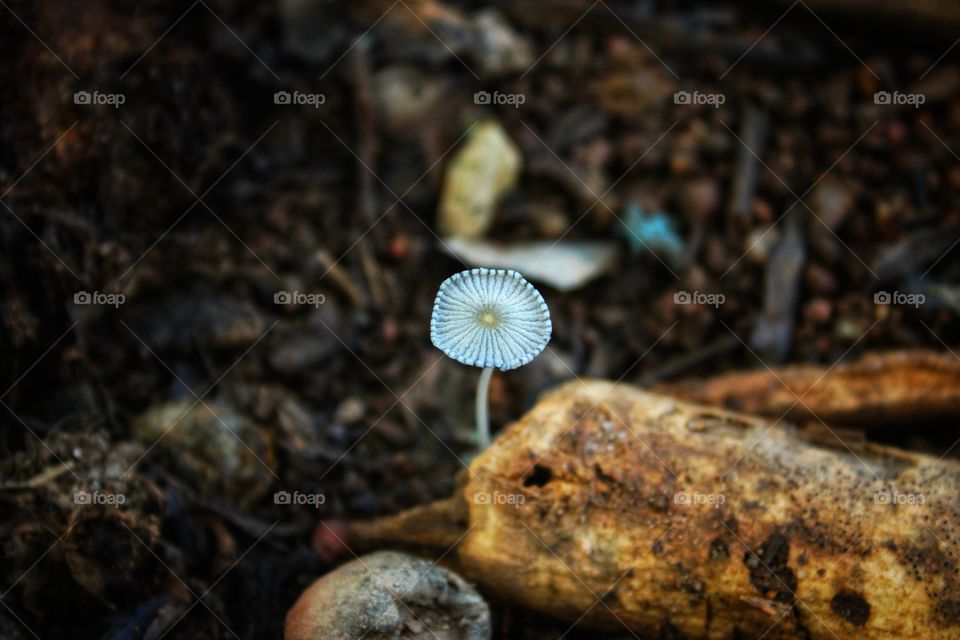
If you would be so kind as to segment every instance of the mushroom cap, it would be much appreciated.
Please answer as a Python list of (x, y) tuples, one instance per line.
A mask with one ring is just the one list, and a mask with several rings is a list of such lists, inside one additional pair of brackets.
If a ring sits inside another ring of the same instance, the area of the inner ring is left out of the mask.
[(434, 304), (431, 322), (431, 341), (439, 349), (456, 361), (472, 366), (510, 370), (528, 363), (544, 349), (551, 336), (552, 325), (548, 308), (541, 294), (516, 271), (479, 268), (456, 273), (441, 284)]

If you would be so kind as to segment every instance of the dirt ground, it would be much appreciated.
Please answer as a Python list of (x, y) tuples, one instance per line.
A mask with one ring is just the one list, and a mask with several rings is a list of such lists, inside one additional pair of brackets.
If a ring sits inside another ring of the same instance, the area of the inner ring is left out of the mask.
[[(522, 155), (519, 183), (501, 201), (485, 238), (502, 243), (599, 241), (618, 255), (597, 278), (565, 292), (539, 281), (553, 319), (554, 334), (546, 352), (527, 367), (494, 376), (490, 398), (494, 431), (523, 414), (543, 391), (570, 377), (598, 377), (644, 385), (784, 363), (833, 363), (874, 351), (916, 347), (956, 352), (960, 295), (960, 71), (957, 16), (843, 9), (848, 3), (628, 2), (572, 0), (490, 2), (252, 0), (5, 2), (0, 6), (0, 205), (0, 638), (280, 638), (284, 614), (309, 582), (351, 556), (344, 524), (446, 496), (472, 451), (474, 370), (447, 359), (429, 343), (429, 317), (440, 281), (473, 264), (451, 254), (436, 213), (447, 170), (475, 122), (498, 122)], [(496, 638), (596, 637), (494, 599)], [(955, 457), (953, 425), (926, 424), (900, 429), (850, 425), (883, 442)], [(646, 234), (637, 212), (666, 214), (681, 248), (656, 250), (664, 234)], [(309, 504), (284, 504), (277, 491), (322, 497)], [(685, 294), (722, 295), (722, 302), (683, 304)]]

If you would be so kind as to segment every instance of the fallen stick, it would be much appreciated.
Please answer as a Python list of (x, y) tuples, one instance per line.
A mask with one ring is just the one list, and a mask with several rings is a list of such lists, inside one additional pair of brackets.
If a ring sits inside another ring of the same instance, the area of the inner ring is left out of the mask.
[(799, 210), (785, 214), (782, 235), (771, 252), (767, 261), (764, 282), (764, 298), (763, 309), (755, 321), (750, 342), (761, 358), (777, 363), (785, 361), (790, 351), (797, 305), (800, 298), (802, 271), (808, 252), (806, 244), (803, 219)]
[(760, 159), (763, 155), (770, 122), (769, 113), (765, 110), (749, 105), (743, 112), (740, 137), (743, 141), (739, 152), (729, 204), (729, 209), (735, 218), (742, 220), (749, 219), (752, 214), (753, 201), (759, 177)]
[(763, 416), (786, 419), (799, 423), (821, 420), (829, 424), (865, 426), (912, 425), (919, 421), (960, 417), (960, 361), (951, 354), (926, 351), (898, 351), (869, 354), (858, 360), (833, 367), (808, 365), (723, 374), (713, 378), (658, 385), (652, 390), (687, 400)]
[(868, 444), (858, 452), (814, 446), (783, 426), (772, 427), (768, 421), (686, 403), (623, 385), (595, 381), (570, 383), (544, 397), (532, 411), (510, 427), (471, 464), (453, 498), (381, 520), (353, 525), (353, 543), (365, 547), (414, 545), (478, 583), (492, 597), (591, 627), (629, 630), (650, 638), (881, 639), (956, 638), (960, 632), (960, 591), (956, 545), (960, 531), (956, 494), (960, 481), (960, 463)]

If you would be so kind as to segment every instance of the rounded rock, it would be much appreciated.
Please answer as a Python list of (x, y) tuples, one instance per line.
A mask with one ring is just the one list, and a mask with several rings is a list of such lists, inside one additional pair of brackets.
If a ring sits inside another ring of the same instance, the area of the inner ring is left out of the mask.
[(284, 632), (285, 640), (394, 640), (415, 640), (440, 637), (446, 640), (490, 640), (491, 628), (489, 607), (480, 595), (462, 578), (425, 560), (399, 552), (381, 551), (358, 558), (319, 579), (306, 589), (287, 614)]

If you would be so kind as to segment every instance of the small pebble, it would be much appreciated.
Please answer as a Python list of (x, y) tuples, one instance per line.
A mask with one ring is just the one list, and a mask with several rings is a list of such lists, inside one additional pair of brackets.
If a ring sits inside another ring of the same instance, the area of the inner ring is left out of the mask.
[(773, 247), (778, 243), (780, 234), (776, 228), (763, 227), (752, 230), (745, 239), (745, 245), (744, 249), (747, 253), (747, 258), (752, 262), (756, 264), (765, 264)]
[(832, 315), (833, 308), (831, 302), (824, 298), (814, 298), (805, 305), (803, 311), (803, 315), (805, 319), (816, 324), (823, 324), (829, 321)]
[(360, 421), (365, 416), (365, 407), (362, 401), (355, 397), (349, 397), (341, 402), (337, 408), (334, 417), (335, 421), (339, 422), (345, 425), (351, 425)]
[(837, 289), (837, 282), (835, 277), (829, 270), (814, 262), (807, 267), (805, 276), (806, 284), (811, 293), (818, 295), (832, 295), (836, 293)]
[(350, 550), (347, 545), (348, 531), (347, 525), (343, 522), (338, 520), (333, 520), (320, 523), (314, 530), (311, 540), (311, 547), (319, 559), (326, 564), (330, 564), (351, 555)]
[(720, 203), (721, 195), (719, 187), (716, 181), (710, 178), (698, 178), (685, 184), (678, 198), (679, 210), (685, 218), (693, 220), (707, 220), (713, 215)]
[(372, 430), (383, 438), (393, 447), (402, 447), (412, 443), (412, 435), (400, 424), (387, 418), (385, 418), (376, 423)]
[(398, 552), (382, 551), (361, 557), (320, 578), (307, 588), (287, 614), (284, 629), (285, 640), (314, 640), (376, 638), (383, 640), (424, 640), (441, 637), (447, 640), (489, 640), (492, 633), (489, 607), (480, 595), (461, 577), (428, 561)]

